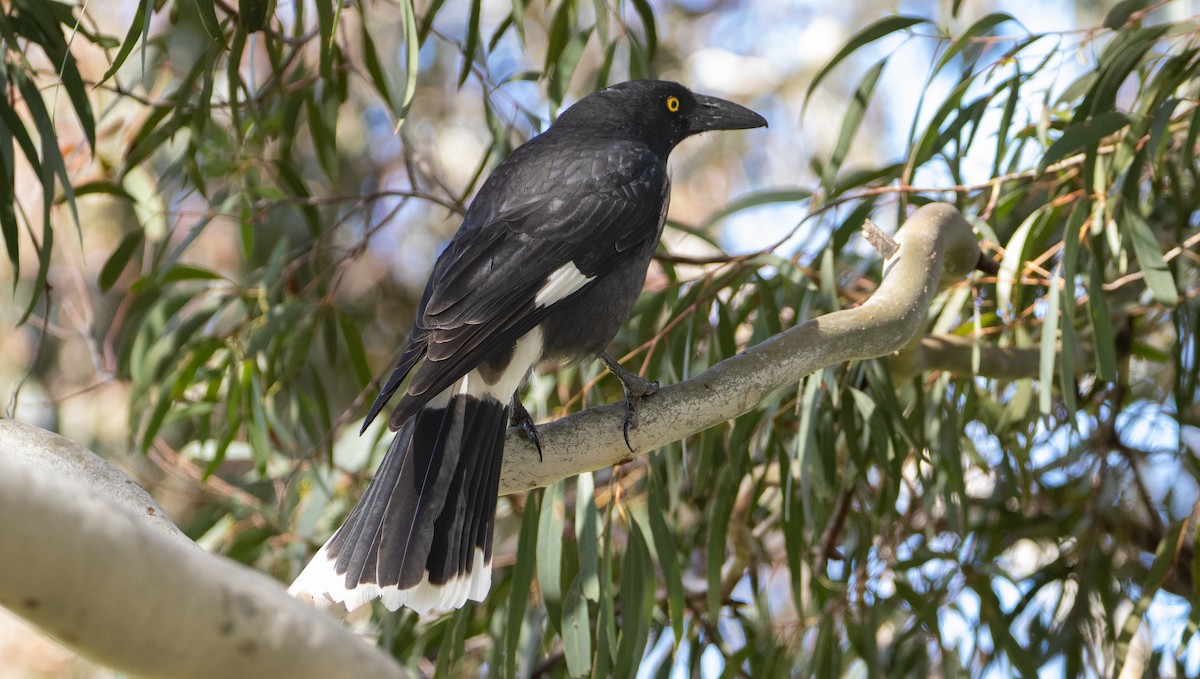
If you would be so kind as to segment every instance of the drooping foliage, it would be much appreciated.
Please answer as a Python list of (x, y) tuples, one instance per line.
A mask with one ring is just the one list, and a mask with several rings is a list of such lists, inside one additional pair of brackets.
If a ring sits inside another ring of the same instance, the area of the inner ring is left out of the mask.
[[(495, 580), (487, 601), (431, 621), (377, 609), (366, 624), (405, 666), (440, 676), (631, 676), (634, 672), (781, 676), (1018, 674), (1115, 675), (1124, 664), (1196, 666), (1196, 502), (1200, 485), (1199, 195), (1200, 25), (1176, 4), (1125, 1), (1084, 29), (1034, 33), (1009, 14), (871, 17), (819, 66), (728, 85), (771, 118), (772, 134), (808, 135), (822, 114), (838, 121), (794, 175), (773, 174), (779, 160), (752, 138), (706, 139), (676, 163), (676, 211), (647, 288), (612, 352), (661, 382), (678, 381), (806, 319), (864, 301), (880, 279), (879, 257), (857, 234), (867, 219), (894, 226), (917, 204), (948, 200), (968, 215), (1001, 271), (956, 283), (930, 308), (926, 332), (899, 355), (830, 367), (763, 401), (754, 412), (615, 468), (500, 501)], [(127, 419), (123, 441), (209, 493), (183, 510), (188, 531), (207, 546), (288, 580), (344, 516), (365, 486), (379, 429), (358, 440), (356, 425), (401, 342), (430, 262), (490, 168), (579, 94), (627, 77), (689, 77), (690, 49), (709, 17), (688, 3), (533, 1), (297, 3), (141, 0), (101, 21), (101, 9), (44, 0), (12, 0), (0, 15), (5, 52), (0, 117), (0, 216), (14, 303), (4, 322), (34, 346), (11, 390), (41, 383), (64, 419), (98, 387), (101, 417)], [(533, 375), (526, 402), (542, 418), (621, 398), (618, 383), (587, 362)], [(773, 245), (743, 247), (736, 230), (786, 220)], [(739, 8), (714, 7), (718, 31), (737, 21)], [(905, 119), (890, 118), (899, 90), (911, 95)]]

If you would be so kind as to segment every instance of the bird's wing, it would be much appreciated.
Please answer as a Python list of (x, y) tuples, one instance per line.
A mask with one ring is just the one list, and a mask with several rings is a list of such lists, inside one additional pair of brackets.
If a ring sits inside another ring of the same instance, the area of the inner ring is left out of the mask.
[[(596, 162), (577, 157), (554, 168), (544, 190), (513, 189), (523, 200), (498, 200), (500, 191), (482, 192), (475, 202), (492, 214), (472, 223), (472, 215), (439, 258), (426, 289), (404, 354), (367, 415), (369, 424), (413, 369), (412, 379), (388, 422), (394, 430), (428, 401), (496, 353), (511, 348), (515, 341), (541, 322), (551, 308), (580, 291), (619, 262), (626, 250), (658, 236), (666, 201), (667, 178), (664, 163), (648, 151), (635, 148), (623, 149), (619, 162)], [(502, 184), (512, 188), (521, 175), (515, 174)]]

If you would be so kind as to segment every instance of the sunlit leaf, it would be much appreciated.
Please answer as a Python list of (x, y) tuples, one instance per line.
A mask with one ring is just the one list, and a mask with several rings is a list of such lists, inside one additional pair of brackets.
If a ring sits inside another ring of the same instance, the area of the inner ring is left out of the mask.
[(822, 184), (827, 190), (832, 187), (835, 179), (845, 159), (854, 138), (862, 121), (878, 80), (887, 62), (886, 57), (870, 68), (862, 78), (847, 107), (837, 141), (829, 161), (825, 166)]
[(581, 581), (577, 578), (568, 589), (564, 602), (562, 630), (564, 653), (569, 675), (573, 677), (586, 676), (591, 666), (592, 648), (589, 618), (588, 601), (584, 594)]
[(952, 42), (934, 67), (934, 74), (940, 71), (955, 57), (961, 53), (979, 37), (987, 33), (1000, 24), (1007, 22), (1018, 22), (1009, 13), (997, 12), (986, 15), (974, 23), (957, 38)]
[[(225, 35), (215, 11), (215, 4), (209, 0), (194, 0), (201, 23), (215, 45), (222, 49), (226, 48)], [(240, 10), (239, 14), (243, 20), (243, 26), (249, 20)], [(266, 5), (268, 0), (255, 0), (261, 4)], [(248, 31), (258, 30), (247, 27)]]
[(1126, 127), (1130, 124), (1130, 120), (1126, 115), (1116, 112), (1107, 112), (1068, 127), (1058, 139), (1047, 149), (1038, 166), (1038, 172), (1044, 172), (1051, 165), (1094, 144)]
[(873, 23), (852, 36), (847, 42), (818, 72), (813, 78), (808, 87), (805, 94), (805, 109), (811, 100), (812, 93), (827, 75), (839, 64), (849, 56), (864, 46), (887, 36), (907, 29), (920, 24), (928, 23), (928, 20), (920, 17), (902, 15), (886, 17)]

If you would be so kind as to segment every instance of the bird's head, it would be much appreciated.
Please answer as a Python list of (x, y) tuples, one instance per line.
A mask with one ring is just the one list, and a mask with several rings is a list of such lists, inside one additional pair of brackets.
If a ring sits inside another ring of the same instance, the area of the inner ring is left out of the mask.
[(600, 135), (610, 135), (643, 141), (666, 154), (684, 138), (707, 131), (747, 129), (767, 126), (767, 121), (763, 117), (747, 108), (729, 101), (692, 92), (680, 84), (668, 81), (636, 80), (617, 84), (586, 96), (562, 113), (555, 125), (588, 130)]

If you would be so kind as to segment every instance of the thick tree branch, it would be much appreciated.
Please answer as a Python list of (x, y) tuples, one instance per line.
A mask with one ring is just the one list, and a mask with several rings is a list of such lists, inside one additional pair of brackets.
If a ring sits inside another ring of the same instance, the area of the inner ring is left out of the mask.
[(238, 564), (202, 551), (173, 526), (157, 504), (127, 476), (80, 445), (40, 429), (9, 420), (0, 420), (0, 593), (0, 604), (46, 631), (77, 652), (126, 674), (163, 678), (258, 677), (404, 677), (404, 673), (391, 659), (362, 641), (330, 617), (288, 596), (279, 582)]
[[(887, 262), (883, 280), (874, 295), (863, 305), (812, 319), (719, 363), (697, 377), (668, 386), (641, 402), (638, 428), (631, 433), (631, 441), (639, 455), (748, 412), (773, 391), (796, 384), (803, 377), (825, 367), (851, 360), (882, 356), (903, 348), (918, 332), (940, 283), (961, 279), (981, 262), (976, 237), (960, 212), (947, 203), (926, 205), (914, 213), (894, 236), (901, 247), (895, 257)], [(623, 404), (591, 408), (538, 427), (545, 460), (539, 463), (537, 451), (518, 430), (510, 430), (507, 438), (500, 493), (521, 492), (581, 473), (625, 462), (633, 457), (622, 438)]]
[[(961, 375), (974, 375), (991, 379), (1010, 380), (1038, 377), (1041, 365), (1041, 350), (1039, 346), (1012, 347), (980, 346), (970, 338), (953, 335), (932, 335), (921, 338), (910, 350), (903, 351), (892, 364), (892, 374), (898, 381), (922, 372), (938, 370)], [(1074, 366), (1077, 374), (1083, 374), (1092, 364), (1091, 354), (1076, 346)], [(978, 351), (978, 365), (973, 364)]]
[[(81, 653), (130, 674), (163, 677), (244, 677), (403, 676), (396, 664), (337, 625), (333, 619), (288, 597), (276, 581), (198, 549), (170, 523), (156, 503), (118, 470), (68, 440), (9, 420), (0, 422), (0, 552), (11, 556), (0, 574), (0, 602)], [(887, 264), (881, 286), (863, 306), (812, 319), (720, 363), (694, 378), (666, 387), (642, 404), (639, 426), (630, 438), (638, 451), (648, 451), (747, 412), (774, 390), (796, 384), (804, 375), (841, 362), (884, 355), (902, 348), (919, 330), (940, 281), (959, 280), (976, 266), (980, 256), (974, 235), (958, 210), (938, 203), (918, 210), (895, 235), (900, 250)], [(501, 491), (516, 492), (630, 459), (622, 434), (624, 406), (616, 404), (584, 411), (538, 428), (545, 451), (544, 463), (521, 433), (509, 432)]]

